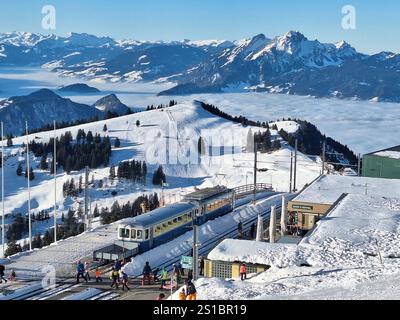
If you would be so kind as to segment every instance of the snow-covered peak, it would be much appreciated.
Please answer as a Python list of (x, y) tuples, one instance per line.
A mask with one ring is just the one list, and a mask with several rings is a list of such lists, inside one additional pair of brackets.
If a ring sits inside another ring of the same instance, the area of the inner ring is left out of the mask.
[(115, 42), (112, 38), (108, 37), (99, 37), (85, 33), (77, 33), (71, 32), (65, 37), (64, 42), (64, 43), (69, 45), (84, 46), (97, 46), (95, 47), (102, 46), (108, 44), (114, 44)]
[(395, 57), (399, 55), (397, 54), (392, 52), (388, 52), (384, 51), (372, 56), (374, 58), (378, 61), (384, 61), (389, 59), (393, 59)]
[(31, 47), (35, 45), (40, 41), (46, 37), (44, 35), (27, 32), (6, 32), (8, 33), (4, 33), (0, 34), (0, 43), (13, 45), (16, 46), (24, 46)]
[(336, 43), (335, 46), (336, 49), (339, 55), (343, 57), (345, 56), (350, 57), (348, 56), (353, 56), (358, 54), (355, 48), (345, 41), (342, 40), (342, 41)]

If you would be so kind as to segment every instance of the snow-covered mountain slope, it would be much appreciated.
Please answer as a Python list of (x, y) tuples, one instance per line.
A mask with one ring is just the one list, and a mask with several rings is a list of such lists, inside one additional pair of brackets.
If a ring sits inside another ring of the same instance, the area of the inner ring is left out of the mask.
[(104, 114), (99, 110), (93, 107), (82, 104), (75, 103), (69, 99), (62, 98), (49, 89), (42, 89), (26, 96), (12, 97), (6, 100), (0, 101), (0, 118), (3, 122), (5, 127), (5, 133), (10, 134), (18, 135), (25, 131), (25, 122), (28, 121), (30, 129), (35, 129), (47, 124), (51, 124), (54, 120), (58, 122), (64, 121), (69, 122), (77, 120), (91, 119), (95, 116), (101, 117)]
[[(57, 130), (57, 137), (69, 130), (75, 138), (79, 129), (109, 136), (113, 144), (117, 137), (121, 142), (121, 146), (113, 149), (109, 165), (117, 166), (120, 162), (132, 159), (146, 161), (149, 173), (146, 186), (123, 180), (113, 183), (108, 179), (110, 167), (91, 170), (90, 176), (94, 176), (95, 188), (89, 190), (92, 201), (92, 207), (110, 207), (116, 199), (122, 204), (134, 200), (141, 194), (155, 192), (161, 194), (160, 188), (151, 184), (152, 174), (160, 164), (163, 166), (169, 185), (164, 191), (166, 203), (179, 201), (186, 192), (198, 187), (206, 187), (220, 185), (234, 187), (252, 182), (254, 155), (243, 150), (246, 145), (249, 128), (223, 119), (208, 113), (196, 102), (177, 105), (170, 108), (149, 111), (64, 129)], [(14, 147), (6, 149), (5, 182), (5, 206), (7, 214), (26, 213), (28, 194), (25, 177), (16, 177), (17, 162), (26, 163), (21, 148), (27, 137), (14, 138)], [(272, 183), (274, 188), (279, 191), (287, 191), (289, 187), (290, 153), (292, 149), (283, 143), (282, 149), (273, 153), (259, 154), (262, 167), (271, 168), (269, 172), (260, 172), (258, 178), (259, 183)], [(51, 191), (53, 183), (50, 172), (37, 169), (40, 160), (32, 157), (31, 161), (36, 178), (32, 182), (31, 194), (33, 211), (47, 210), (51, 212), (54, 202), (54, 195)], [(311, 182), (320, 174), (321, 163), (304, 155), (298, 155), (302, 165), (298, 172), (299, 188)], [(60, 168), (57, 181), (57, 193), (60, 209), (64, 212), (71, 207), (77, 209), (82, 195), (76, 198), (63, 198), (62, 186), (65, 181), (72, 178), (78, 181), (83, 172), (72, 172), (70, 176), (62, 173)], [(198, 161), (198, 140), (201, 135), (210, 145), (209, 156), (204, 156)], [(29, 141), (46, 142), (53, 137), (53, 132), (39, 132), (29, 136)], [(50, 227), (50, 225), (35, 223), (36, 233)], [(296, 124), (283, 123), (284, 127), (296, 129)], [(273, 139), (281, 139), (273, 129), (271, 132)], [(103, 132), (104, 124), (107, 124), (108, 132)], [(98, 186), (99, 180), (103, 180), (103, 187)], [(111, 191), (116, 191), (117, 195), (112, 196)], [(252, 128), (255, 132), (262, 129)], [(141, 126), (136, 126), (138, 120)], [(12, 221), (10, 216), (8, 223)]]
[(199, 41), (192, 41), (188, 40), (167, 42), (163, 41), (154, 42), (130, 40), (117, 40), (107, 37), (99, 37), (87, 34), (70, 33), (66, 36), (45, 35), (17, 32), (0, 34), (0, 65), (13, 65), (17, 66), (36, 65), (41, 65), (52, 70), (56, 71), (65, 76), (77, 76), (89, 79), (99, 79), (105, 81), (125, 81), (156, 80), (160, 78), (169, 78), (187, 71), (210, 58), (214, 54), (218, 53), (234, 45), (232, 42), (215, 40)]
[(0, 118), (3, 122), (5, 127), (5, 133), (10, 134), (18, 135), (25, 131), (25, 121), (28, 121), (30, 129), (35, 129), (47, 124), (51, 124), (54, 120), (60, 122), (64, 121), (69, 122), (77, 120), (91, 119), (95, 116), (101, 117), (103, 113), (98, 109), (82, 104), (76, 103), (68, 99), (62, 98), (50, 90), (44, 89), (34, 92), (26, 96), (16, 97), (12, 97), (6, 100), (0, 101)]
[(130, 111), (130, 110), (131, 109), (121, 102), (115, 94), (111, 94), (109, 95), (104, 97), (97, 101), (93, 106), (104, 113), (111, 112), (116, 113), (120, 115), (123, 115)]
[(400, 101), (400, 97), (398, 84), (400, 79), (399, 71), (398, 56), (392, 53), (379, 54), (375, 56), (369, 56), (359, 53), (350, 45), (343, 41), (333, 44), (322, 43), (317, 40), (309, 40), (299, 32), (290, 31), (284, 35), (270, 39), (261, 34), (249, 39), (238, 42), (235, 47), (226, 49), (221, 55), (215, 55), (212, 59), (189, 71), (178, 79), (179, 85), (162, 93), (170, 95), (179, 94), (249, 90), (307, 95), (322, 97), (356, 98), (365, 100)]

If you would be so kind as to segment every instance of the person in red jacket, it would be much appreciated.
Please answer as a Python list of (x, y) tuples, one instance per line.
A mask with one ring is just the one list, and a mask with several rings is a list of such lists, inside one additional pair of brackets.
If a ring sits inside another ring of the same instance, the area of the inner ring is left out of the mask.
[(243, 263), (240, 267), (240, 271), (241, 281), (243, 281), (247, 279), (247, 269), (245, 264)]

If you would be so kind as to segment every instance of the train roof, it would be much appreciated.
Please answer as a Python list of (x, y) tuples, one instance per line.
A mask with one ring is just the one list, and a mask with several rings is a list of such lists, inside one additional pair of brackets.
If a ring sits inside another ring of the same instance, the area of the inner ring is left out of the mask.
[(186, 201), (191, 201), (195, 200), (196, 201), (202, 201), (228, 192), (232, 190), (222, 186), (217, 186), (219, 187), (208, 188), (202, 189), (188, 194), (184, 197)]
[(173, 217), (180, 213), (191, 210), (197, 206), (192, 203), (181, 202), (179, 203), (173, 204), (160, 208), (154, 210), (145, 214), (129, 219), (125, 220), (121, 225), (129, 226), (134, 224), (146, 228), (153, 225), (166, 220), (171, 217)]

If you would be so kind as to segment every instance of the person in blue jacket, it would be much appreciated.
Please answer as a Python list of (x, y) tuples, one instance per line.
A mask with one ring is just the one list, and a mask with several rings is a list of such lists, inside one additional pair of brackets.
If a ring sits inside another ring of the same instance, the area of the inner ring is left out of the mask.
[(76, 282), (78, 285), (81, 276), (86, 282), (87, 284), (88, 280), (85, 276), (84, 273), (85, 273), (85, 269), (84, 265), (80, 260), (77, 265), (77, 282)]

